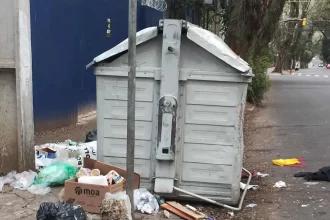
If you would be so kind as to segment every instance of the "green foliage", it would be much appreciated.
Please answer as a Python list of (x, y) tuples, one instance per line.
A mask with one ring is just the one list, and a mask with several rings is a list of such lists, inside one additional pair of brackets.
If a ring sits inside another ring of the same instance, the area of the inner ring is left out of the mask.
[(267, 75), (267, 71), (269, 67), (272, 62), (272, 55), (270, 51), (270, 49), (267, 54), (263, 56), (250, 56), (249, 63), (252, 68), (254, 75), (255, 75), (253, 79), (252, 83), (249, 84), (247, 97), (247, 101), (251, 103), (253, 103), (257, 105), (260, 105), (262, 101), (265, 97), (271, 86), (271, 82), (269, 76)]

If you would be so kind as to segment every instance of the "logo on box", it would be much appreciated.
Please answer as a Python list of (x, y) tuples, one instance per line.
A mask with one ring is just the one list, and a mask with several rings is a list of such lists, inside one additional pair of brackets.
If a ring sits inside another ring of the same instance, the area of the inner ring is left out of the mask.
[(99, 190), (87, 189), (82, 189), (81, 187), (77, 187), (75, 188), (75, 192), (77, 195), (81, 195), (84, 194), (82, 195), (95, 196), (99, 196), (100, 194)]

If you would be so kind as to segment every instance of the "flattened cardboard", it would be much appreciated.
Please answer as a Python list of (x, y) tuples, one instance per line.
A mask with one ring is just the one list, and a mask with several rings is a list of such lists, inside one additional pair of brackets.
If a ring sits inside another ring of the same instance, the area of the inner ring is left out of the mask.
[[(98, 185), (77, 183), (77, 178), (74, 179), (68, 180), (65, 183), (65, 193), (64, 200), (75, 205), (79, 205), (83, 207), (85, 211), (93, 213), (99, 213), (101, 204), (104, 197), (106, 193), (117, 193), (125, 190), (125, 181), (121, 183), (110, 185), (112, 186), (104, 186)], [(107, 164), (94, 160), (88, 158), (84, 158), (84, 168), (95, 169), (99, 169), (102, 175), (106, 175), (112, 170), (116, 171), (120, 175), (126, 179), (126, 170)], [(134, 184), (133, 182), (134, 189), (138, 189), (140, 186), (140, 175), (135, 173), (134, 178)]]

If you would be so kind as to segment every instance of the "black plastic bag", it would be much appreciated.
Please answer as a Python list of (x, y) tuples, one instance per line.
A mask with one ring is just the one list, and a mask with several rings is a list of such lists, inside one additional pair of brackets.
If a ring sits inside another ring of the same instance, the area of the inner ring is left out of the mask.
[(91, 142), (93, 141), (97, 141), (97, 129), (94, 129), (94, 130), (87, 132), (86, 137), (85, 143)]
[(38, 211), (37, 212), (36, 219), (39, 220), (87, 220), (87, 216), (85, 211), (79, 206), (75, 206), (71, 204), (66, 203), (64, 204), (56, 204), (49, 202), (44, 202), (46, 203), (41, 203)]

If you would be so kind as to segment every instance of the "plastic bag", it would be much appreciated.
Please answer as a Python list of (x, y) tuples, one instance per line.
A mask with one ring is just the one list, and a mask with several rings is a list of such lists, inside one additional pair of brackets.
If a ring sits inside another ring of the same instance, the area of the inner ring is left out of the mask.
[(104, 200), (102, 201), (101, 210), (100, 208), (101, 218), (102, 220), (106, 220), (110, 219), (117, 220), (132, 220), (131, 205), (129, 198), (125, 193), (126, 192), (121, 192), (116, 194), (106, 193)]
[(86, 143), (94, 141), (97, 141), (97, 130), (96, 129), (89, 131), (86, 135), (86, 139), (85, 141)]
[(138, 189), (134, 190), (134, 204), (135, 208), (143, 213), (152, 214), (154, 215), (158, 213), (159, 207), (157, 199), (146, 189), (142, 188), (140, 189)]
[(34, 184), (45, 184), (48, 186), (52, 186), (63, 185), (66, 180), (70, 179), (75, 178), (78, 168), (67, 163), (61, 162), (56, 162), (58, 163), (54, 163), (40, 171), (38, 175)]
[(48, 202), (47, 202), (40, 204), (40, 206), (38, 212), (37, 210), (36, 219), (39, 220), (87, 220), (87, 216), (85, 211), (79, 206), (75, 206), (71, 204), (56, 204)]
[(38, 185), (33, 185), (28, 188), (27, 190), (32, 194), (39, 195), (43, 195), (47, 194), (51, 192), (51, 188), (46, 185), (48, 184), (36, 184)]
[(286, 166), (297, 167), (301, 167), (303, 168), (307, 166), (301, 162), (305, 160), (302, 158), (291, 158), (289, 159), (276, 159), (272, 160), (273, 164), (280, 166)]
[(13, 171), (13, 172), (8, 173), (6, 176), (0, 177), (0, 192), (2, 192), (3, 188), (4, 185), (9, 184), (10, 184), (16, 180), (15, 177), (16, 172)]
[(31, 171), (23, 171), (25, 172), (15, 174), (15, 178), (17, 180), (10, 185), (16, 189), (25, 190), (26, 190), (32, 185), (34, 181), (37, 174), (36, 172), (29, 170)]

